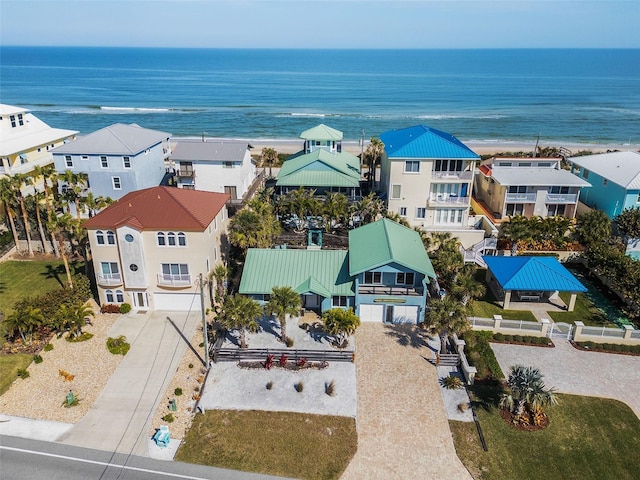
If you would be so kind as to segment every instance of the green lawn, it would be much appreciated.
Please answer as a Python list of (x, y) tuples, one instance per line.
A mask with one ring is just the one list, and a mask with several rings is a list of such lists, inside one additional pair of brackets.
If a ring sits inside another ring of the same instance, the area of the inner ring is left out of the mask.
[(505, 319), (514, 320), (537, 321), (535, 317), (530, 311), (524, 310), (503, 310), (489, 287), (485, 281), (486, 269), (482, 268), (478, 268), (475, 273), (474, 279), (481, 283), (487, 288), (484, 296), (474, 301), (472, 305), (472, 316), (483, 318), (493, 318), (494, 315), (500, 315)]
[[(0, 263), (0, 310), (6, 315), (10, 314), (15, 303), (27, 296), (33, 296), (45, 293), (65, 284), (65, 273), (62, 261), (8, 261)], [(74, 262), (71, 266), (72, 274), (83, 271), (83, 262)]]
[(520, 479), (535, 480), (540, 479), (621, 480), (638, 478), (638, 452), (640, 448), (640, 420), (627, 405), (615, 400), (562, 394), (559, 398), (560, 404), (546, 409), (551, 423), (546, 429), (536, 432), (524, 432), (514, 429), (502, 419), (495, 407), (477, 408), (477, 413), (488, 447), (487, 453), (482, 450), (474, 423), (449, 421), (458, 456), (476, 479)]
[(28, 354), (14, 354), (12, 355), (0, 355), (0, 395), (7, 391), (11, 385), (16, 380), (18, 369), (26, 369), (33, 359), (33, 356)]
[[(616, 327), (615, 323), (609, 321), (606, 315), (600, 310), (583, 294), (579, 293), (576, 298), (575, 310), (571, 312), (548, 312), (554, 322), (565, 322), (571, 324), (576, 321), (582, 321), (585, 325), (594, 326), (599, 326)], [(570, 293), (566, 292), (561, 292), (560, 297), (568, 306), (570, 298)]]
[(218, 410), (210, 410), (203, 414), (197, 415), (175, 457), (177, 461), (297, 478), (312, 479), (338, 479), (355, 453), (357, 446), (357, 437), (355, 419), (344, 417), (281, 412)]

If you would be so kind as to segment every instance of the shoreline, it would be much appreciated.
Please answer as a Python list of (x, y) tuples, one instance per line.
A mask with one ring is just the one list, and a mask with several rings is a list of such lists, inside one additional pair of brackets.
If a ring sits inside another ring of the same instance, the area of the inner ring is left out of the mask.
[[(259, 154), (263, 148), (274, 148), (278, 153), (289, 154), (296, 153), (302, 149), (304, 140), (297, 138), (276, 138), (272, 139), (266, 138), (212, 137), (206, 136), (204, 141), (217, 142), (247, 142), (253, 147), (251, 150), (253, 154)], [(469, 148), (479, 155), (487, 155), (510, 152), (532, 152), (536, 145), (535, 141), (528, 142), (519, 140), (460, 140)], [(640, 144), (615, 144), (541, 141), (537, 144), (539, 148), (550, 147), (563, 147), (568, 149), (573, 153), (584, 150), (588, 150), (599, 153), (609, 150), (640, 151)], [(358, 140), (342, 140), (343, 150), (355, 155), (359, 155), (363, 149)], [(170, 138), (172, 143), (179, 141), (201, 141), (203, 137), (193, 136), (178, 136)], [(369, 142), (365, 140), (364, 150)]]

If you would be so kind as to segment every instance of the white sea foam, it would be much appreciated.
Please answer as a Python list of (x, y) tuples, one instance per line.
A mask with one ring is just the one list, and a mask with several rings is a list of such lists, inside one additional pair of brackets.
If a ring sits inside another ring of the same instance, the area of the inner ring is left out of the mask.
[(172, 110), (168, 108), (162, 108), (140, 107), (118, 107), (104, 106), (100, 106), (99, 109), (103, 111), (118, 113), (118, 112), (125, 113), (133, 113), (131, 112), (140, 113), (149, 113), (168, 112)]

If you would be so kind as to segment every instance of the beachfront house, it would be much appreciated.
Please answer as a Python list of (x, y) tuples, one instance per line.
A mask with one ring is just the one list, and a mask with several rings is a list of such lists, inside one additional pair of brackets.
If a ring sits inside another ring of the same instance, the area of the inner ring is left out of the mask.
[(239, 204), (249, 197), (255, 186), (262, 178), (257, 172), (255, 163), (250, 154), (251, 145), (245, 142), (221, 141), (196, 141), (181, 140), (175, 143), (170, 160), (175, 176), (176, 185), (180, 188), (225, 193), (229, 195), (231, 204)]
[(494, 158), (480, 164), (474, 183), (474, 197), (486, 214), (495, 223), (499, 223), (503, 218), (518, 215), (522, 215), (528, 218), (535, 216), (544, 217), (563, 216), (569, 218), (575, 217), (581, 189), (592, 184), (560, 167), (561, 158)]
[(286, 248), (264, 249), (249, 249), (247, 255), (239, 289), (240, 293), (250, 296), (261, 302), (267, 302), (273, 287), (289, 286), (301, 295), (303, 307), (320, 313), (331, 308), (353, 308), (362, 321), (393, 323), (417, 323), (422, 321), (428, 297), (428, 287), (435, 275), (433, 268), (418, 233), (387, 218), (349, 231), (349, 250), (290, 249)]
[[(166, 170), (165, 162), (169, 159), (171, 134), (141, 127), (135, 124), (122, 124), (118, 123), (98, 130), (55, 149), (53, 153), (56, 170), (62, 175), (66, 170), (77, 174), (85, 172), (88, 176), (88, 188), (95, 197), (102, 196), (116, 200), (130, 192), (159, 185), (165, 176)], [(60, 188), (64, 191), (67, 187), (64, 182), (60, 182)]]
[(326, 195), (330, 193), (341, 193), (348, 197), (352, 202), (361, 198), (360, 182), (361, 178), (359, 158), (347, 152), (342, 152), (342, 132), (321, 124), (303, 132), (300, 136), (304, 141), (303, 149), (285, 160), (277, 176), (275, 187), (276, 196), (285, 195), (300, 188), (311, 191), (315, 191), (315, 195)]
[(381, 162), (380, 186), (381, 196), (385, 199), (388, 211), (396, 213), (413, 227), (418, 227), (429, 232), (450, 232), (459, 239), (465, 249), (484, 242), (485, 235), (495, 234), (493, 227), (481, 216), (470, 216), (471, 197), (475, 166), (480, 157), (455, 137), (447, 133), (426, 126), (418, 125), (402, 129), (389, 131), (380, 135), (380, 139), (384, 144), (384, 150)]
[[(33, 174), (34, 167), (45, 167), (54, 163), (52, 152), (54, 148), (58, 147), (76, 138), (77, 131), (55, 128), (51, 127), (24, 108), (0, 103), (0, 177), (6, 176), (11, 177), (17, 174)], [(33, 193), (34, 185), (24, 187), (23, 194), (28, 195)], [(35, 188), (42, 192), (42, 178), (35, 183)]]
[[(201, 273), (204, 279), (221, 260), (228, 250), (226, 231), (228, 217), (225, 204), (229, 198), (227, 194), (179, 189), (172, 187), (158, 186), (129, 193), (84, 223), (88, 235), (100, 304), (116, 304), (129, 303), (137, 311), (153, 310), (200, 311), (201, 307), (199, 279)], [(204, 299), (207, 306), (210, 299)]]
[(571, 165), (571, 172), (590, 183), (590, 187), (583, 190), (580, 198), (581, 202), (591, 208), (600, 210), (606, 213), (609, 218), (613, 219), (625, 209), (635, 207), (640, 207), (640, 153), (631, 151), (621, 151), (568, 158)]

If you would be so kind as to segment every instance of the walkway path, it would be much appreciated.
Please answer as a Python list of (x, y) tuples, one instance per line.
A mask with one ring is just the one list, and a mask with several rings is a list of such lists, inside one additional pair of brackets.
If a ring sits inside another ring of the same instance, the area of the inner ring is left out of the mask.
[(189, 315), (184, 312), (156, 312), (137, 317), (129, 317), (126, 323), (118, 322), (108, 334), (113, 337), (124, 334), (131, 344), (131, 348), (88, 413), (72, 428), (57, 440), (61, 443), (108, 451), (148, 456), (149, 430), (153, 416), (184, 353), (186, 345), (166, 316), (171, 318), (188, 339), (192, 337), (201, 318), (199, 312), (193, 312)]
[(559, 392), (617, 399), (629, 405), (640, 419), (640, 357), (623, 355), (580, 351), (576, 349), (566, 340), (554, 338), (555, 348), (530, 347), (504, 344), (492, 343), (492, 347), (503, 371), (506, 376), (510, 366), (520, 364), (539, 368), (544, 376), (545, 384), (549, 387), (555, 387)]
[(342, 480), (379, 479), (470, 479), (471, 477), (456, 455), (439, 386), (436, 368), (425, 360), (433, 357), (433, 352), (427, 347), (427, 336), (413, 329), (366, 323), (360, 326), (356, 333), (356, 368), (358, 395), (358, 451), (343, 475)]

